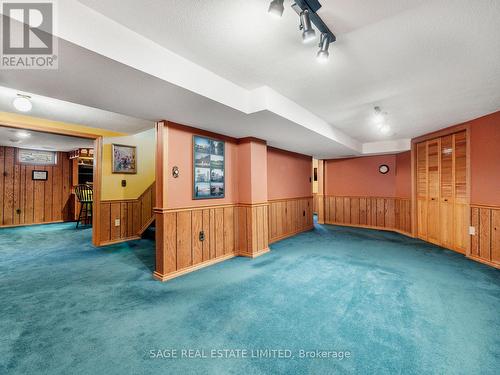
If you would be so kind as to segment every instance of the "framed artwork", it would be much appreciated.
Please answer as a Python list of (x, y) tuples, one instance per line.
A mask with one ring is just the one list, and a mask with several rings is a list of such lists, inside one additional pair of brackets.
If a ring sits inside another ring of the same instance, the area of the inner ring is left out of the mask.
[(136, 147), (134, 146), (116, 144), (112, 144), (112, 173), (121, 174), (137, 174), (137, 162)]
[(198, 136), (193, 136), (193, 199), (202, 199), (225, 198), (225, 142), (219, 140)]
[(47, 181), (48, 179), (48, 171), (37, 170), (33, 170), (32, 173), (32, 180), (43, 181)]
[(18, 149), (17, 154), (18, 161), (20, 164), (41, 165), (57, 165), (57, 152), (53, 151), (34, 150), (28, 149)]

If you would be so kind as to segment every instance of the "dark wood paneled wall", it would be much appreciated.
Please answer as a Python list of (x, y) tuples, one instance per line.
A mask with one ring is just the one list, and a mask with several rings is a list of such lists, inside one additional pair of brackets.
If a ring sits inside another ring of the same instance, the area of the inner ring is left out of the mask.
[(471, 224), (476, 230), (476, 234), (471, 236), (471, 250), (470, 257), (475, 260), (485, 263), (497, 268), (500, 268), (500, 207), (496, 206), (473, 206), (471, 208)]
[(269, 243), (271, 243), (279, 240), (313, 228), (313, 197), (305, 197), (301, 198), (275, 200), (269, 201)]
[[(100, 212), (101, 218), (99, 232), (100, 245), (105, 245), (139, 238), (146, 228), (151, 224), (154, 219), (153, 207), (155, 206), (155, 184), (153, 183), (138, 199), (101, 201), (100, 206)], [(117, 219), (120, 219), (119, 226), (114, 225)]]
[[(0, 146), (0, 226), (8, 226), (34, 224), (68, 221), (72, 221), (73, 210), (71, 203), (71, 177), (72, 173), (68, 153), (58, 152), (56, 166), (37, 166), (17, 163), (16, 148)], [(48, 181), (32, 181), (32, 170), (44, 170), (48, 172)]]
[(379, 229), (395, 230), (407, 234), (411, 233), (411, 199), (379, 197), (350, 197), (324, 196), (325, 223), (332, 224), (355, 226)]

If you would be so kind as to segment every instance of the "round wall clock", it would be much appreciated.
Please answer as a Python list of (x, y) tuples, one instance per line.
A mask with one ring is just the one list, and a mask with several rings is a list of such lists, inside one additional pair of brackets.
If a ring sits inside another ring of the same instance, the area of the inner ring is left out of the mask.
[(384, 164), (383, 164), (379, 166), (379, 172), (382, 174), (386, 174), (388, 173), (390, 169), (388, 165)]

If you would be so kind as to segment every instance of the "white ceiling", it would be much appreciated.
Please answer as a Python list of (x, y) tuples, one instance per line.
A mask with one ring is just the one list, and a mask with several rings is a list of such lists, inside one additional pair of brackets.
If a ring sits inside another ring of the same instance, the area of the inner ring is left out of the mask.
[[(284, 18), (277, 21), (267, 15), (268, 0), (98, 0), (65, 0), (58, 3), (59, 69), (55, 71), (1, 71), (0, 85), (59, 100), (57, 107), (34, 106), (34, 115), (126, 132), (136, 132), (151, 126), (154, 120), (166, 119), (234, 136), (254, 136), (266, 139), (274, 146), (323, 158), (400, 151), (409, 148), (409, 138), (497, 111), (500, 107), (500, 45), (497, 40), (500, 23), (500, 0), (455, 1), (407, 0), (325, 0), (319, 13), (339, 39), (332, 47), (328, 65), (318, 65), (314, 58), (318, 47), (301, 44), (297, 17), (287, 0)], [(378, 132), (372, 118), (375, 104), (387, 112), (393, 134), (383, 135)], [(0, 109), (7, 110), (12, 99), (0, 91)], [(75, 112), (71, 106), (76, 104), (88, 107)]]
[[(267, 15), (268, 0), (214, 0), (210, 1), (188, 0), (79, 0), (84, 4), (170, 50), (250, 90), (266, 85), (304, 107), (338, 129), (362, 142), (373, 142), (389, 139), (408, 138), (500, 110), (500, 44), (497, 39), (500, 28), (500, 0), (376, 0), (334, 0), (322, 1), (323, 6), (318, 13), (337, 36), (337, 42), (332, 46), (329, 64), (322, 66), (315, 61), (316, 45), (304, 46), (300, 40), (297, 15), (290, 8), (291, 0), (285, 0), (285, 13), (280, 21)], [(394, 130), (390, 136), (380, 134), (372, 120), (373, 108), (376, 104), (388, 113), (388, 122)]]
[[(33, 107), (29, 115), (40, 118), (88, 126), (91, 127), (126, 133), (136, 133), (153, 127), (155, 122), (123, 115), (115, 112), (106, 111), (92, 106), (77, 104), (82, 101), (78, 97), (72, 98), (74, 102), (66, 101), (70, 98), (60, 94), (71, 82), (67, 80), (59, 81), (60, 74), (40, 74), (40, 72), (26, 71), (18, 71), (4, 76), (0, 76), (0, 84), (5, 84), (18, 89), (0, 86), (0, 111), (7, 112), (13, 112), (13, 101), (18, 94), (30, 96)], [(49, 96), (38, 95), (33, 92), (48, 92), (41, 87), (47, 87), (52, 86), (55, 88), (60, 85), (60, 89), (49, 92)], [(12, 78), (22, 76), (15, 81), (11, 81), (8, 77)], [(24, 83), (25, 80), (31, 83), (29, 85)], [(58, 97), (64, 98), (67, 100), (59, 100)], [(65, 86), (59, 82), (66, 82)], [(23, 87), (28, 88), (26, 92)], [(40, 82), (43, 79), (44, 83)]]
[[(21, 131), (18, 129), (9, 128), (0, 126), (0, 146), (8, 146), (13, 147), (39, 150), (60, 151), (66, 152), (80, 148), (84, 148), (93, 147), (93, 141), (89, 139), (78, 138), (34, 131)], [(21, 134), (29, 134), (29, 137), (22, 137)]]

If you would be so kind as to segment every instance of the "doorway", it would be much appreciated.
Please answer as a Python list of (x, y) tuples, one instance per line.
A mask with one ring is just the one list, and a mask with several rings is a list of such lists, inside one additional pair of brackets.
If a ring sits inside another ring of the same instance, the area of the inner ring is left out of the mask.
[[(76, 226), (92, 230), (92, 244), (98, 245), (100, 187), (100, 173), (102, 137), (97, 135), (81, 133), (70, 130), (10, 124), (0, 124), (0, 228), (44, 224), (71, 222)], [(77, 193), (83, 187), (90, 191), (90, 199), (82, 204)]]

